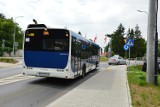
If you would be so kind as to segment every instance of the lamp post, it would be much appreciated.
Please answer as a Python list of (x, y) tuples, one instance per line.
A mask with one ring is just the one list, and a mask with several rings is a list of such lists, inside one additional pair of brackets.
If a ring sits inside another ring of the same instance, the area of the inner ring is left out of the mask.
[(16, 27), (16, 20), (17, 18), (21, 18), (25, 16), (17, 16), (14, 21), (15, 23), (14, 28), (13, 41), (13, 58), (15, 55), (15, 39)]
[(149, 16), (148, 24), (148, 28), (147, 43), (147, 82), (149, 83), (153, 83), (157, 85), (158, 84), (157, 79), (157, 56), (158, 44), (157, 46), (158, 40), (157, 26), (157, 22), (158, 6), (158, 0), (148, 0), (150, 1), (149, 4), (149, 12), (148, 16)]
[(149, 14), (145, 11), (139, 10), (136, 11), (141, 12), (148, 14), (147, 15)]
[(148, 25), (147, 40), (147, 82), (150, 83), (155, 83), (153, 84), (158, 85), (158, 68), (157, 70), (158, 66), (157, 64), (158, 48), (158, 37), (157, 26), (157, 22), (158, 6), (158, 0), (150, 0), (149, 5), (149, 15), (148, 13), (144, 11), (138, 10), (137, 11), (146, 13), (147, 14), (149, 19), (148, 20)]

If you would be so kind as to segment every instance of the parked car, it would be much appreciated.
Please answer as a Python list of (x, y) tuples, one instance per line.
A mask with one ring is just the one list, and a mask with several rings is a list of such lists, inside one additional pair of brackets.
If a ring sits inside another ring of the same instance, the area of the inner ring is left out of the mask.
[(108, 63), (109, 65), (114, 64), (119, 65), (123, 64), (121, 65), (126, 64), (126, 60), (122, 57), (118, 55), (116, 55), (114, 56), (110, 58), (109, 57)]
[[(146, 59), (143, 63), (142, 67), (142, 71), (146, 71), (147, 67), (147, 62)], [(157, 61), (158, 65), (158, 67), (157, 65), (159, 71), (160, 69), (160, 59), (159, 57)]]

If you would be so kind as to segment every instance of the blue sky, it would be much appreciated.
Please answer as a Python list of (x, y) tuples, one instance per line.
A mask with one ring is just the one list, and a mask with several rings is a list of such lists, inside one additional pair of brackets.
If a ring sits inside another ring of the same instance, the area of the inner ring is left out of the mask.
[[(142, 32), (142, 36), (147, 39), (147, 23), (148, 19), (147, 14), (138, 12), (137, 10), (142, 10), (148, 12), (149, 2), (149, 0), (13, 0), (15, 1), (9, 0), (0, 0), (0, 12), (6, 14), (4, 15), (8, 18), (14, 17), (13, 18), (19, 25), (24, 30), (25, 30), (28, 24), (33, 23), (32, 19), (36, 19), (39, 23), (43, 23), (49, 26), (49, 27), (62, 28), (66, 27), (71, 30), (76, 32), (81, 31), (83, 35), (87, 37), (89, 39), (93, 39), (97, 34), (97, 39), (96, 43), (100, 45), (102, 47), (106, 46), (106, 44), (104, 44), (104, 35), (113, 33), (117, 28), (120, 23), (122, 23), (126, 29), (126, 31), (130, 28), (135, 28), (136, 24), (138, 24)], [(15, 18), (18, 16), (25, 16), (22, 18)], [(109, 41), (108, 37), (107, 39), (107, 43)]]

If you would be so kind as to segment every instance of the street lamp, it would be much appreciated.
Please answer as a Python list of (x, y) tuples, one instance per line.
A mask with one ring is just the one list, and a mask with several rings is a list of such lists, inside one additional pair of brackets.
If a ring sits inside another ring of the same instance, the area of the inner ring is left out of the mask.
[(17, 16), (14, 21), (15, 23), (14, 28), (13, 41), (13, 56), (15, 56), (15, 39), (16, 27), (16, 20), (17, 18), (21, 18), (25, 16)]
[[(157, 85), (158, 85), (158, 76), (157, 78), (158, 72), (158, 68), (157, 70), (158, 66), (157, 64), (158, 48), (158, 38), (157, 25), (157, 21), (158, 5), (158, 0), (157, 1), (153, 1), (151, 0), (150, 5), (149, 11), (150, 15), (145, 11), (137, 10), (138, 12), (142, 12), (146, 13), (149, 18), (148, 23), (148, 27), (147, 42), (147, 71), (148, 73), (147, 78), (147, 82), (149, 83), (153, 83), (153, 79), (154, 80), (154, 84)], [(153, 62), (155, 64), (154, 67), (152, 66)], [(154, 44), (152, 40), (155, 39)], [(152, 17), (152, 16), (156, 16), (157, 17)], [(154, 56), (154, 60), (152, 59)], [(154, 72), (154, 73), (152, 72), (153, 70)], [(155, 74), (154, 75), (154, 76), (151, 75)], [(155, 25), (157, 26), (152, 26)], [(154, 52), (153, 50), (154, 47)]]
[(147, 15), (149, 14), (145, 11), (139, 10), (136, 11), (141, 12), (148, 14)]

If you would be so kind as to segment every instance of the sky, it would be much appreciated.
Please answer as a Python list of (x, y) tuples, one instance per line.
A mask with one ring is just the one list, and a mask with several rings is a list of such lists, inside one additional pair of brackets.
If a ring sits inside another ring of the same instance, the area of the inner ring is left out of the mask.
[[(12, 17), (16, 23), (18, 23), (20, 27), (24, 30), (25, 30), (28, 24), (32, 24), (33, 23), (32, 19), (36, 19), (38, 23), (42, 23), (45, 24), (50, 27), (58, 28), (62, 28), (66, 27), (71, 30), (75, 32), (81, 32), (83, 36), (89, 39), (94, 39), (96, 35), (97, 37), (96, 43), (100, 45), (102, 48), (106, 46), (110, 39), (108, 37), (107, 39), (107, 43), (104, 43), (104, 39), (106, 34), (111, 34), (116, 30), (120, 23), (125, 27), (125, 31), (127, 32), (128, 28), (132, 28), (134, 29), (137, 24), (138, 24), (142, 33), (142, 37), (146, 39), (147, 39), (148, 14), (147, 14), (143, 12), (139, 12), (136, 10), (140, 10), (148, 12), (149, 8), (149, 0), (13, 0), (0, 0), (0, 13), (3, 13), (7, 18), (11, 18)], [(23, 16), (24, 17), (19, 17), (19, 16)], [(160, 24), (158, 21), (158, 25)]]

